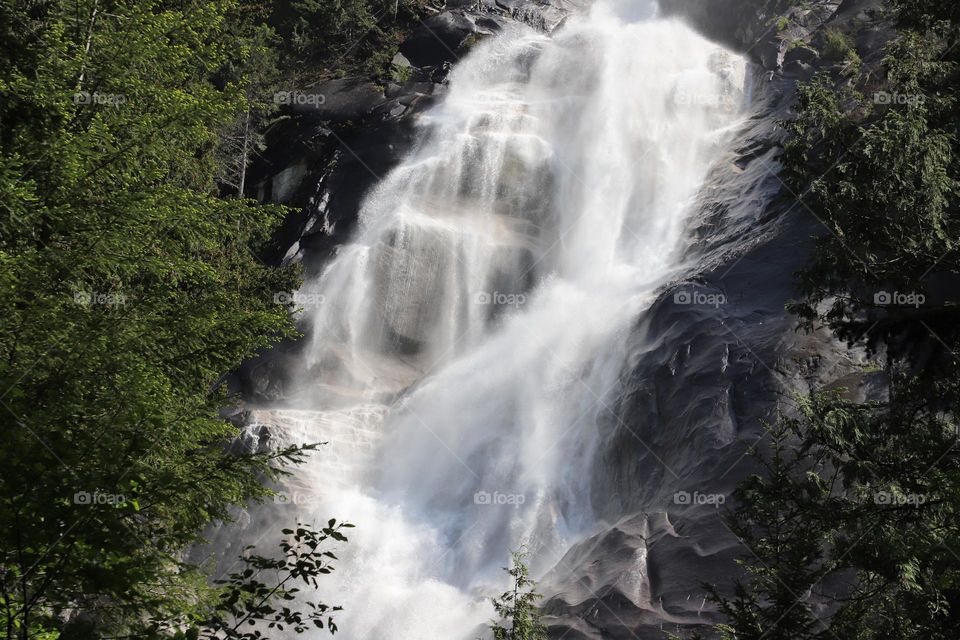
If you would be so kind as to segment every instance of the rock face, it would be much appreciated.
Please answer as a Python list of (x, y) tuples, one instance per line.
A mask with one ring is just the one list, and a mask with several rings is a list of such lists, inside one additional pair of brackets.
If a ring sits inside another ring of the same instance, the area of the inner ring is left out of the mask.
[(360, 201), (369, 188), (396, 164), (412, 144), (418, 116), (444, 93), (447, 71), (480, 39), (493, 35), (510, 21), (521, 22), (546, 31), (559, 27), (567, 16), (588, 6), (589, 0), (484, 0), (480, 2), (455, 0), (440, 12), (425, 19), (401, 45), (399, 54), (393, 60), (396, 81), (383, 88), (364, 78), (355, 77), (332, 80), (309, 87), (290, 87), (285, 96), (290, 117), (268, 132), (268, 150), (249, 172), (252, 194), (262, 201), (279, 202), (302, 207), (301, 212), (289, 219), (275, 239), (268, 261), (303, 262), (308, 270), (323, 265), (331, 249), (345, 241), (355, 223)]
[[(718, 535), (710, 523), (719, 518), (719, 510), (713, 508), (696, 518), (685, 517), (682, 527), (676, 525), (666, 511), (643, 512), (625, 517), (606, 530), (574, 546), (541, 581), (540, 589), (552, 595), (543, 605), (551, 637), (580, 638), (603, 638), (662, 637), (679, 626), (705, 624), (710, 620), (700, 582), (729, 570), (728, 557), (737, 550), (738, 544), (731, 536)], [(574, 584), (565, 577), (573, 573), (580, 578)]]
[(659, 0), (662, 14), (682, 17), (705, 35), (733, 49), (749, 55), (765, 69), (790, 78), (804, 78), (810, 76), (814, 68), (829, 65), (830, 61), (821, 61), (818, 51), (823, 43), (823, 33), (826, 27), (838, 28), (857, 37), (857, 50), (862, 54), (876, 52), (889, 35), (883, 16), (884, 4), (883, 0), (816, 0), (804, 2), (793, 0)]
[[(361, 201), (370, 188), (392, 169), (411, 147), (415, 139), (418, 117), (446, 91), (446, 77), (450, 67), (479, 39), (493, 35), (510, 21), (524, 23), (547, 32), (558, 27), (569, 14), (586, 9), (590, 0), (452, 0), (439, 13), (426, 19), (401, 46), (393, 61), (397, 81), (381, 88), (368, 79), (355, 77), (332, 80), (309, 87), (289, 87), (286, 93), (289, 117), (267, 132), (267, 150), (248, 172), (249, 193), (262, 201), (283, 203), (300, 209), (285, 221), (263, 258), (270, 263), (303, 263), (307, 278), (321, 269), (334, 250), (348, 240), (356, 224)], [(253, 402), (282, 402), (286, 395), (288, 366), (299, 353), (299, 343), (285, 343), (246, 362), (230, 379), (231, 386)]]
[(491, 30), (478, 25), (476, 18), (472, 19), (461, 11), (447, 11), (427, 18), (401, 46), (401, 53), (416, 67), (430, 67), (457, 60), (459, 56), (458, 51), (462, 52), (462, 48), (470, 36), (478, 33), (489, 34)]
[[(551, 573), (551, 636), (585, 638), (658, 638), (718, 620), (699, 583), (706, 580), (728, 588), (736, 572), (734, 559), (750, 555), (722, 522), (715, 502), (727, 499), (737, 482), (755, 469), (746, 449), (765, 438), (764, 422), (775, 420), (777, 411), (790, 411), (792, 394), (839, 383), (859, 399), (875, 391), (880, 381), (862, 371), (863, 359), (826, 335), (797, 333), (795, 320), (783, 308), (794, 295), (794, 273), (805, 265), (814, 237), (827, 232), (802, 201), (787, 190), (777, 177), (780, 135), (775, 121), (788, 116), (795, 83), (819, 68), (838, 68), (835, 61), (821, 60), (816, 51), (828, 26), (853, 35), (864, 64), (875, 64), (889, 32), (873, 2), (786, 3), (734, 1), (661, 3), (682, 13), (708, 35), (748, 53), (764, 71), (758, 72), (766, 106), (741, 137), (729, 161), (714, 172), (702, 191), (701, 214), (692, 224), (689, 256), (698, 268), (668, 288), (635, 328), (628, 345), (630, 365), (622, 372), (623, 394), (601, 425), (607, 443), (594, 470), (592, 501), (598, 514), (614, 524), (571, 550), (563, 561), (581, 570)], [(775, 5), (789, 15), (771, 41), (757, 35)], [(695, 303), (697, 293), (723, 301), (714, 306)], [(624, 583), (626, 576), (635, 576), (642, 584)], [(785, 33), (798, 44), (786, 47)], [(740, 180), (727, 180), (731, 172), (739, 174)]]
[(786, 38), (802, 38), (824, 26), (838, 10), (843, 11), (857, 5), (868, 4), (854, 0), (815, 0), (807, 2), (798, 2), (794, 0), (660, 0), (662, 14), (682, 16), (703, 34), (720, 42), (735, 50), (748, 52), (770, 41)]
[[(745, 450), (764, 437), (763, 423), (789, 407), (789, 395), (842, 380), (852, 394), (865, 394), (874, 383), (846, 348), (821, 335), (800, 334), (783, 306), (793, 295), (793, 273), (804, 265), (814, 237), (825, 231), (805, 205), (786, 190), (777, 176), (781, 137), (774, 123), (788, 114), (796, 81), (840, 63), (819, 57), (825, 28), (837, 28), (853, 36), (864, 64), (875, 64), (889, 32), (878, 12), (879, 0), (660, 0), (663, 13), (681, 16), (709, 37), (747, 54), (757, 64), (757, 99), (764, 105), (702, 189), (699, 216), (691, 222), (688, 256), (697, 267), (667, 289), (634, 328), (626, 346), (628, 366), (621, 372), (622, 397), (599, 421), (603, 439), (592, 481), (592, 505), (602, 524), (594, 535), (571, 548), (541, 583), (551, 638), (655, 638), (716, 621), (717, 615), (699, 584), (706, 580), (728, 586), (736, 572), (734, 559), (748, 553), (722, 522), (718, 508), (753, 465)], [(584, 5), (565, 0), (542, 3), (519, 0), (455, 0), (413, 32), (394, 61), (405, 81), (380, 88), (360, 79), (336, 80), (310, 88), (313, 107), (293, 107), (292, 118), (270, 133), (270, 151), (252, 173), (260, 198), (302, 206), (276, 237), (273, 261), (302, 261), (308, 274), (316, 271), (353, 230), (362, 196), (412, 146), (419, 114), (445, 92), (445, 73), (476, 39), (491, 35), (512, 19), (549, 31)], [(297, 353), (298, 344), (286, 344), (247, 363), (231, 380), (252, 402), (284, 400), (286, 363)], [(716, 304), (695, 303), (709, 294)], [(394, 331), (410, 333), (399, 319)]]

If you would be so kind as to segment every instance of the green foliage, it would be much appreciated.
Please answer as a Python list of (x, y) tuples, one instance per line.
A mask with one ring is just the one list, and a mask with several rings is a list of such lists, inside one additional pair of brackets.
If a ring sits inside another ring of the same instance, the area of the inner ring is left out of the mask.
[(271, 19), (282, 38), (282, 66), (291, 74), (300, 75), (304, 64), (322, 68), (326, 75), (340, 75), (350, 73), (379, 76), (389, 73), (390, 62), (410, 28), (419, 24), (426, 4), (426, 0), (408, 0), (404, 2), (384, 2), (377, 0), (275, 0)]
[[(771, 448), (762, 456), (765, 472), (742, 483), (737, 493), (740, 503), (729, 524), (754, 553), (743, 558), (746, 575), (729, 598), (712, 589), (712, 596), (729, 620), (716, 630), (725, 638), (832, 638), (925, 640), (954, 638), (960, 625), (960, 387), (957, 364), (959, 318), (956, 304), (891, 304), (879, 291), (930, 294), (929, 280), (955, 285), (960, 267), (958, 201), (960, 146), (958, 142), (958, 4), (931, 0), (897, 0), (899, 35), (887, 46), (882, 83), (841, 80), (822, 74), (799, 88), (796, 120), (784, 124), (790, 135), (784, 157), (784, 174), (791, 188), (829, 229), (817, 242), (811, 266), (799, 274), (801, 299), (790, 305), (808, 328), (821, 321), (852, 343), (863, 340), (885, 359), (871, 363), (871, 369), (887, 383), (883, 399), (857, 405), (834, 394), (816, 394), (800, 401), (796, 417), (782, 419), (774, 429)], [(834, 58), (847, 47), (836, 40)]]
[(243, 108), (220, 130), (220, 139), (216, 151), (217, 181), (222, 190), (238, 197), (245, 196), (247, 170), (257, 156), (266, 149), (264, 131), (277, 120), (278, 106), (274, 98), (283, 85), (283, 75), (280, 70), (280, 42), (274, 30), (266, 24), (256, 21), (263, 17), (255, 12), (251, 15), (242, 13), (229, 23), (238, 46), (238, 60), (230, 60), (219, 76), (219, 81), (232, 83), (242, 87), (244, 95)]
[(230, 453), (226, 446), (238, 433), (218, 412), (229, 400), (222, 376), (252, 354), (293, 333), (287, 309), (274, 303), (274, 292), (296, 288), (296, 273), (266, 267), (254, 255), (279, 222), (284, 211), (245, 200), (219, 198), (222, 134), (251, 109), (251, 81), (269, 76), (265, 47), (270, 34), (235, 23), (239, 5), (227, 0), (192, 3), (85, 1), (5, 4), (0, 9), (0, 318), (0, 409), (4, 414), (0, 467), (0, 612), (6, 637), (140, 635), (147, 620), (205, 619), (218, 601), (200, 569), (183, 561), (183, 552), (209, 522), (229, 519), (231, 507), (270, 494), (261, 481), (277, 478), (314, 447)]
[(727, 526), (747, 547), (748, 553), (740, 563), (750, 578), (749, 585), (737, 581), (733, 599), (724, 598), (713, 585), (707, 585), (709, 597), (718, 603), (720, 610), (729, 620), (735, 633), (721, 628), (721, 637), (745, 640), (815, 638), (820, 625), (802, 594), (806, 594), (829, 573), (832, 564), (824, 560), (824, 548), (830, 532), (818, 524), (822, 513), (808, 505), (830, 501), (831, 487), (818, 476), (820, 463), (805, 450), (792, 448), (789, 438), (793, 425), (786, 421), (769, 428), (770, 451), (768, 456), (756, 455), (765, 473), (752, 476), (740, 484), (734, 494), (739, 507), (727, 517)]
[(284, 26), (289, 34), (288, 40), (294, 52), (300, 55), (302, 59), (315, 59), (332, 58), (345, 55), (358, 41), (369, 33), (380, 35), (379, 18), (383, 16), (387, 5), (381, 4), (376, 8), (367, 0), (339, 0), (335, 2), (328, 0), (294, 0), (290, 5), (293, 16)]
[(264, 637), (262, 628), (301, 633), (314, 629), (327, 629), (332, 634), (338, 630), (331, 614), (343, 608), (308, 602), (305, 610), (293, 608), (300, 584), (317, 588), (317, 577), (333, 572), (332, 560), (337, 560), (335, 554), (322, 546), (327, 540), (348, 541), (340, 530), (354, 526), (347, 523), (338, 523), (332, 519), (319, 531), (301, 522), (296, 529), (284, 529), (283, 533), (289, 537), (279, 545), (283, 557), (277, 558), (246, 554), (255, 547), (249, 546), (240, 558), (243, 568), (218, 581), (223, 586), (212, 615), (197, 626), (188, 627), (188, 632), (177, 631), (190, 621), (156, 620), (150, 630), (151, 637), (178, 637), (192, 634), (193, 638), (241, 640), (258, 640)]
[(490, 628), (496, 640), (547, 640), (546, 630), (541, 621), (536, 603), (542, 596), (536, 592), (536, 582), (529, 577), (529, 572), (526, 562), (527, 552), (522, 549), (511, 553), (511, 566), (503, 569), (510, 575), (512, 582), (511, 588), (499, 597), (491, 600), (498, 616), (509, 625), (509, 629), (498, 622), (491, 623)]
[(391, 76), (394, 82), (401, 85), (409, 81), (411, 76), (411, 68), (408, 66), (393, 65), (391, 68)]
[[(886, 83), (868, 95), (847, 86), (835, 89), (830, 78), (822, 75), (799, 89), (798, 119), (784, 124), (791, 135), (784, 158), (785, 179), (830, 231), (821, 237), (811, 266), (800, 274), (802, 300), (791, 307), (809, 322), (819, 317), (850, 340), (862, 337), (877, 318), (863, 315), (875, 307), (873, 295), (880, 290), (926, 293), (926, 281), (936, 274), (955, 274), (960, 268), (957, 240), (960, 236), (958, 122), (955, 116), (959, 94), (957, 81), (958, 39), (956, 25), (938, 22), (928, 31), (920, 32), (905, 28), (889, 46), (885, 60)], [(873, 327), (875, 338), (902, 330), (902, 314), (896, 309)], [(928, 321), (947, 328), (952, 323), (946, 319), (956, 308), (927, 309)], [(829, 303), (825, 311), (818, 306), (823, 302)]]
[(855, 43), (851, 36), (834, 27), (828, 27), (824, 33), (824, 44), (820, 53), (823, 59), (838, 62), (846, 62), (851, 71), (855, 72), (859, 70), (861, 63), (860, 57), (856, 50)]
[(748, 579), (737, 584), (733, 599), (709, 589), (737, 638), (895, 638), (899, 639), (952, 638), (960, 620), (960, 560), (955, 549), (960, 538), (960, 453), (957, 449), (957, 426), (912, 378), (896, 371), (891, 381), (892, 399), (884, 403), (852, 404), (833, 394), (816, 394), (800, 402), (798, 419), (782, 419), (772, 431), (771, 451), (761, 456), (765, 472), (742, 483), (736, 492), (741, 504), (729, 519), (729, 526), (751, 551), (744, 559)]

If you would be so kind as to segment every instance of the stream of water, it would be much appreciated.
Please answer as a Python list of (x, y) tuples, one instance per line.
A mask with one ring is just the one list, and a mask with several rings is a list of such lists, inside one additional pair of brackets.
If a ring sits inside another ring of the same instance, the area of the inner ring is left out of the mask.
[(625, 11), (620, 5), (602, 2), (549, 36), (518, 25), (482, 42), (452, 69), (447, 97), (421, 117), (417, 147), (366, 198), (355, 237), (301, 293), (311, 337), (293, 409), (263, 409), (279, 438), (290, 442), (329, 441), (285, 487), (284, 519), (325, 522), (332, 515), (356, 524), (333, 575), (323, 581), (320, 598), (346, 607), (337, 617), (342, 639), (474, 638), (493, 612), (485, 597), (503, 590), (509, 551), (524, 542), (530, 550), (534, 576), (550, 569), (566, 549), (596, 525), (590, 502), (590, 483), (597, 445), (597, 418), (617, 397), (626, 333), (680, 265), (685, 230), (699, 185), (744, 112), (745, 62), (676, 21), (657, 19), (650, 7)]

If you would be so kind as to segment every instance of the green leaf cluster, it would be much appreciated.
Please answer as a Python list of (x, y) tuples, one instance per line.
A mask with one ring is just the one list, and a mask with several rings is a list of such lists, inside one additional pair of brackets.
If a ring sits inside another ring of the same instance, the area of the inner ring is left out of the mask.
[(6, 637), (93, 637), (137, 634), (148, 619), (203, 618), (218, 602), (201, 569), (184, 561), (184, 552), (210, 522), (230, 519), (231, 507), (269, 495), (263, 483), (304, 458), (312, 447), (230, 452), (227, 445), (239, 432), (218, 413), (230, 401), (223, 379), (246, 358), (295, 332), (287, 309), (274, 303), (275, 293), (297, 287), (296, 272), (264, 266), (256, 255), (285, 212), (244, 199), (220, 197), (222, 133), (250, 110), (251, 82), (264, 75), (251, 66), (251, 50), (264, 50), (251, 28), (238, 22), (239, 4), (231, 0), (172, 2), (157, 0), (6, 2), (0, 8), (0, 407), (3, 445), (0, 449), (0, 617)]
[[(711, 596), (728, 619), (715, 630), (724, 638), (826, 638), (927, 640), (955, 638), (960, 624), (960, 412), (958, 307), (948, 294), (958, 285), (960, 226), (960, 149), (957, 108), (960, 91), (960, 4), (935, 0), (894, 0), (897, 34), (887, 46), (881, 70), (862, 70), (857, 77), (822, 74), (799, 88), (797, 118), (783, 124), (789, 134), (784, 156), (784, 177), (803, 203), (828, 229), (818, 240), (810, 266), (797, 275), (801, 297), (790, 305), (808, 329), (824, 324), (852, 344), (866, 343), (872, 358), (868, 372), (884, 389), (869, 401), (855, 402), (837, 392), (819, 392), (798, 400), (796, 410), (771, 427), (768, 442), (756, 452), (763, 470), (739, 485), (737, 506), (727, 523), (748, 549), (741, 562), (745, 573), (731, 596), (710, 587)], [(876, 294), (897, 291), (923, 295), (927, 303), (901, 304)]]
[(497, 598), (491, 600), (497, 614), (508, 626), (496, 621), (489, 625), (495, 640), (546, 640), (547, 636), (546, 627), (542, 624), (540, 613), (536, 603), (542, 596), (536, 592), (536, 582), (530, 577), (526, 559), (529, 553), (523, 548), (511, 553), (511, 566), (503, 569), (511, 577), (511, 587)]

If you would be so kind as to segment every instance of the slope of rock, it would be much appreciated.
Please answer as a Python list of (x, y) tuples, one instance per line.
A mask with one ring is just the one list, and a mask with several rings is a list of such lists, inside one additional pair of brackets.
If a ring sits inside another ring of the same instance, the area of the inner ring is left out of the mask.
[[(626, 344), (619, 401), (598, 421), (604, 439), (593, 474), (591, 500), (600, 524), (595, 533), (569, 550), (540, 584), (552, 638), (663, 638), (663, 633), (696, 627), (718, 619), (699, 584), (707, 580), (727, 587), (736, 573), (734, 559), (748, 552), (724, 526), (719, 514), (733, 488), (753, 467), (746, 450), (764, 437), (764, 422), (789, 409), (791, 394), (840, 380), (857, 395), (875, 383), (854, 355), (825, 336), (800, 334), (783, 306), (793, 295), (793, 274), (805, 264), (813, 238), (826, 230), (777, 177), (781, 138), (775, 121), (789, 115), (795, 82), (842, 63), (820, 58), (824, 29), (836, 28), (852, 35), (864, 64), (875, 64), (889, 34), (875, 0), (764, 1), (748, 0), (661, 0), (663, 12), (682, 16), (706, 35), (748, 55), (756, 63), (754, 99), (762, 105), (703, 187), (687, 253), (691, 265), (681, 280), (666, 288), (652, 309), (638, 322)], [(444, 94), (446, 70), (478, 39), (495, 33), (506, 21), (519, 20), (548, 31), (562, 26), (564, 18), (584, 5), (565, 0), (543, 3), (518, 0), (453, 1), (414, 32), (394, 63), (407, 69), (404, 82), (381, 88), (361, 79), (334, 80), (309, 90), (325, 97), (319, 108), (301, 109), (271, 134), (272, 146), (253, 174), (261, 198), (301, 206), (277, 237), (275, 261), (302, 261), (310, 274), (352, 233), (362, 196), (411, 147), (419, 114)], [(283, 404), (286, 361), (296, 355), (298, 344), (286, 344), (246, 364), (232, 381), (252, 400)]]

